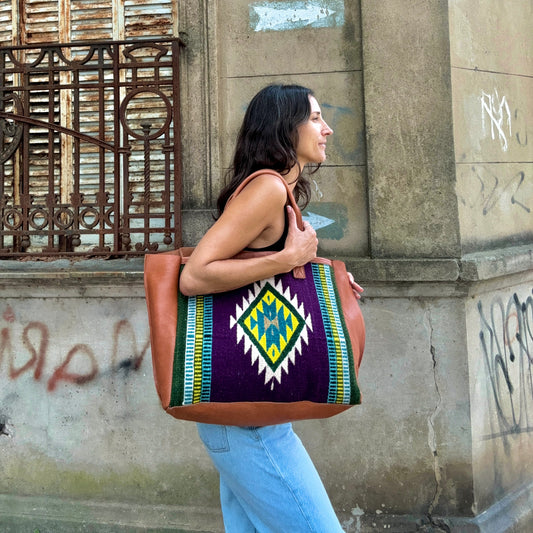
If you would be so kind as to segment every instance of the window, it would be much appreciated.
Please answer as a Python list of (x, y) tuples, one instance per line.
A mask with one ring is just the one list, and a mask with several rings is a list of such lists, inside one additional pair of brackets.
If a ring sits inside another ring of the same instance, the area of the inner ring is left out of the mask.
[(24, 11), (13, 12), (11, 1), (0, 0), (1, 41), (0, 52), (0, 197), (1, 219), (0, 256), (73, 254), (94, 255), (120, 255), (144, 252), (166, 246), (179, 247), (181, 235), (180, 220), (179, 85), (177, 24), (176, 3), (171, 1), (105, 0), (95, 4), (86, 0), (26, 0), (15, 5)]

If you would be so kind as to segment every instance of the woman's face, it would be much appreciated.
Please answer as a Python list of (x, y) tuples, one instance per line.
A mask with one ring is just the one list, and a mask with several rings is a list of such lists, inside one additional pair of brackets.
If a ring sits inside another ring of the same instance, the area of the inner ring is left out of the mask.
[(309, 96), (311, 111), (309, 118), (305, 123), (298, 127), (299, 140), (296, 149), (296, 154), (299, 162), (302, 167), (308, 163), (323, 163), (326, 159), (326, 148), (327, 136), (331, 135), (333, 131), (324, 120), (322, 116), (320, 107), (315, 97)]

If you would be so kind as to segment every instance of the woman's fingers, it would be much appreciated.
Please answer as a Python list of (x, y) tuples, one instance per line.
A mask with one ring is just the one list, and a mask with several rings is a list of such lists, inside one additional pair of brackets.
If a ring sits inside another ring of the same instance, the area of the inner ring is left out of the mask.
[(292, 207), (287, 205), (286, 210), (287, 208), (289, 226), (297, 226), (296, 217), (296, 215)]
[(286, 250), (290, 251), (294, 258), (294, 262), (295, 266), (300, 266), (305, 264), (316, 257), (318, 242), (315, 231), (309, 223), (304, 222), (302, 231), (297, 227), (296, 214), (289, 205), (287, 208), (289, 224), (289, 231), (285, 246)]
[(348, 273), (348, 275), (351, 287), (357, 299), (361, 299), (361, 293), (365, 290), (357, 283), (356, 283), (351, 273)]

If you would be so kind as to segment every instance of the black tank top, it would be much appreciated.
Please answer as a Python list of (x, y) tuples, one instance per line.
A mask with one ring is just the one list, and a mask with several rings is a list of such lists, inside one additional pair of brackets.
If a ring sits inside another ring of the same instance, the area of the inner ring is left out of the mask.
[(288, 216), (286, 208), (285, 210), (285, 223), (283, 232), (279, 240), (272, 244), (268, 246), (260, 248), (256, 248), (248, 247), (244, 249), (247, 251), (279, 251), (283, 250), (288, 232)]

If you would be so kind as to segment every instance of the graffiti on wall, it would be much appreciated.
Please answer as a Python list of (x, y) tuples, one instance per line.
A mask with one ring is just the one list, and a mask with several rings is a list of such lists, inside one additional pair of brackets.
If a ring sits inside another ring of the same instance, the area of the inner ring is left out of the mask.
[(481, 325), (479, 337), (488, 379), (489, 397), (495, 410), (495, 424), (491, 429), (491, 434), (485, 436), (486, 439), (503, 438), (506, 442), (510, 435), (533, 431), (533, 295), (523, 299), (516, 293), (506, 301), (496, 297), (487, 307), (479, 300), (478, 307)]
[[(514, 206), (527, 213), (531, 213), (530, 199), (528, 196), (526, 185), (532, 181), (532, 176), (523, 171), (514, 172), (507, 176), (497, 174), (493, 169), (483, 165), (473, 165), (471, 168), (473, 175), (479, 182), (479, 192), (466, 203), (471, 207), (481, 207), (483, 215), (488, 215), (499, 202), (509, 205)], [(508, 171), (504, 168), (502, 172)]]
[[(106, 354), (105, 361), (110, 365), (103, 369), (97, 358), (94, 348), (85, 343), (75, 343), (62, 354), (51, 356), (50, 349), (50, 329), (43, 321), (30, 321), (21, 328), (15, 326), (16, 321), (13, 309), (9, 305), (1, 316), (6, 324), (0, 331), (0, 376), (7, 376), (11, 380), (16, 380), (23, 375), (31, 375), (34, 381), (46, 384), (46, 390), (51, 393), (62, 383), (85, 385), (97, 379), (106, 373), (122, 371), (126, 372), (135, 371), (140, 368), (149, 346), (149, 340), (139, 345), (135, 330), (128, 319), (119, 320), (114, 323), (109, 341), (110, 353)], [(129, 355), (124, 358), (125, 348)]]
[[(531, 165), (522, 165), (518, 162), (512, 164), (505, 161), (495, 161), (491, 163), (479, 163), (471, 165), (468, 177), (468, 182), (477, 184), (477, 191), (465, 197), (459, 198), (462, 203), (472, 209), (481, 210), (483, 217), (504, 206), (513, 208), (518, 215), (530, 214), (532, 209), (531, 201), (532, 197), (533, 177)], [(496, 89), (491, 93), (483, 92), (480, 98), (481, 106), (481, 138), (489, 138), (500, 146), (503, 152), (507, 152), (513, 143), (515, 147), (524, 148), (528, 146), (528, 125), (526, 115), (518, 108), (513, 108), (505, 96), (500, 96)]]
[[(491, 138), (500, 142), (503, 151), (507, 151), (509, 146), (508, 142), (510, 137), (512, 136), (511, 113), (507, 100), (505, 96), (500, 97), (496, 88), (492, 94), (486, 93), (482, 91), (481, 101), (482, 121), (482, 130), (486, 136), (490, 130)], [(487, 119), (491, 130), (487, 126)]]

